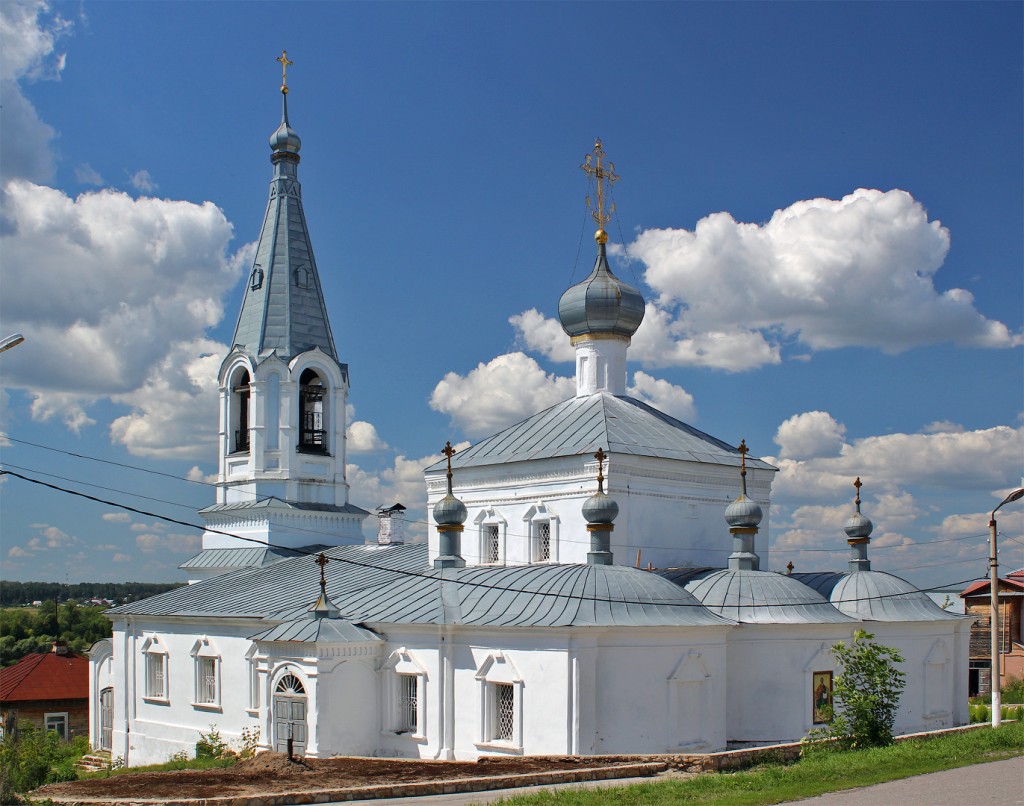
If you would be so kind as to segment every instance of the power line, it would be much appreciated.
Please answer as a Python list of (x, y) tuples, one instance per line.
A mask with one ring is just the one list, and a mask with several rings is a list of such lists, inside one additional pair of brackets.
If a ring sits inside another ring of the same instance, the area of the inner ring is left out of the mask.
[[(100, 498), (78, 491), (65, 488), (5, 469), (0, 471), (0, 475), (7, 475), (63, 493), (75, 496), (189, 528), (202, 530), (271, 548), (284, 549), (302, 556), (318, 556), (322, 553), (303, 549), (293, 549), (225, 531), (199, 525)], [(567, 593), (519, 589), (468, 580), (458, 580), (457, 584), (495, 591), (595, 602), (644, 605), (651, 603), (646, 602), (598, 597)], [(376, 571), (381, 571), (401, 576), (440, 581), (435, 574), (386, 567), (347, 558), (327, 557), (327, 560)], [(920, 592), (915, 591), (905, 594), (891, 594), (845, 600), (844, 603), (897, 598)], [(773, 605), (779, 607), (800, 607), (823, 604), (818, 599), (805, 602), (792, 602)], [(660, 606), (691, 607), (705, 607), (701, 602), (663, 602)], [(963, 583), (948, 583), (952, 585)]]

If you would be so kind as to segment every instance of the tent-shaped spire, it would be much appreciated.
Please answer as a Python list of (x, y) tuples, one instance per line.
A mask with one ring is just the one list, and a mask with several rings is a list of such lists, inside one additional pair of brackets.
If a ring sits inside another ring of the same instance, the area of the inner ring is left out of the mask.
[(288, 122), (286, 70), (290, 63), (285, 53), (278, 59), (282, 64), (282, 122), (270, 139), (274, 169), (269, 200), (254, 262), (249, 277), (242, 307), (232, 343), (255, 356), (275, 351), (284, 361), (316, 347), (338, 361), (301, 200), (301, 187), (297, 177), (301, 141)]

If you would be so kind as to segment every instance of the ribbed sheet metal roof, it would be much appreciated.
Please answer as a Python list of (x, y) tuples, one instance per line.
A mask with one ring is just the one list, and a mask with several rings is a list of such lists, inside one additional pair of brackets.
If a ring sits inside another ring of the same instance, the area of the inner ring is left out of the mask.
[(836, 583), (829, 597), (832, 604), (842, 612), (859, 619), (878, 621), (939, 621), (960, 619), (966, 616), (945, 611), (934, 602), (930, 597), (902, 578), (887, 573), (875, 571), (859, 571), (846, 575)]
[[(735, 466), (740, 466), (740, 455), (736, 448), (633, 398), (600, 392), (586, 397), (574, 397), (537, 414), (452, 456), (452, 467), (468, 467), (591, 453), (602, 447), (608, 453), (629, 454)], [(775, 470), (771, 465), (756, 459), (747, 459), (747, 466)], [(438, 462), (427, 470), (442, 470), (445, 462)]]
[[(439, 571), (427, 566), (427, 546), (419, 544), (398, 546), (355, 546), (334, 548), (324, 553), (337, 561), (327, 565), (327, 593), (348, 621), (359, 623), (442, 624), (468, 624), (499, 627), (618, 626), (725, 626), (731, 622), (705, 610), (688, 592), (652, 573), (622, 566), (562, 565), (543, 564), (502, 568), (478, 567)], [(301, 557), (262, 568), (244, 569), (113, 609), (112, 614), (243, 616), (298, 622), (318, 592), (319, 569), (311, 557)]]
[(178, 566), (182, 569), (202, 569), (233, 568), (265, 565), (312, 552), (320, 552), (330, 547), (320, 544), (295, 549), (253, 547), (235, 548), (205, 549)]
[(693, 575), (684, 587), (713, 612), (742, 623), (777, 624), (850, 622), (855, 620), (840, 612), (818, 593), (792, 577), (771, 572), (747, 570), (720, 570)]
[(275, 509), (309, 511), (338, 513), (360, 515), (369, 515), (368, 511), (352, 504), (337, 505), (309, 502), (297, 502), (287, 501), (273, 496), (257, 500), (212, 505), (200, 510), (200, 514), (263, 509)]
[(368, 629), (356, 625), (345, 619), (331, 618), (315, 618), (307, 617), (285, 622), (252, 636), (250, 640), (274, 642), (343, 643), (369, 643), (382, 641), (379, 635)]
[(331, 331), (301, 200), (301, 187), (297, 178), (297, 159), (276, 162), (266, 211), (253, 266), (260, 283), (250, 277), (232, 342), (255, 356), (275, 350), (286, 361), (300, 353), (317, 347), (337, 361), (338, 357)]

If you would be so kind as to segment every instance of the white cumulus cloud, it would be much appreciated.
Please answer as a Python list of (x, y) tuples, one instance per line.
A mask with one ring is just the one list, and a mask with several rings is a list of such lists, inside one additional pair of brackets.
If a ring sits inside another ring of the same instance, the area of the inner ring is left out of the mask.
[(812, 411), (792, 416), (780, 425), (774, 439), (780, 448), (780, 457), (788, 459), (807, 459), (821, 457), (838, 456), (841, 450), (846, 429), (826, 412)]
[(475, 437), (487, 435), (517, 422), (572, 396), (575, 392), (575, 380), (545, 372), (534, 359), (520, 351), (499, 356), (486, 363), (481, 363), (464, 377), (451, 371), (437, 384), (430, 398), (431, 408), (450, 416), (453, 423), (468, 436)]
[(158, 187), (148, 170), (141, 169), (130, 175), (129, 182), (133, 188), (143, 193), (152, 193)]
[(633, 385), (627, 389), (627, 394), (681, 420), (688, 421), (695, 420), (697, 414), (693, 396), (683, 388), (672, 384), (664, 379), (658, 379), (641, 371), (636, 371), (633, 376)]
[(924, 207), (907, 192), (859, 189), (839, 200), (817, 199), (797, 202), (776, 212), (765, 225), (736, 222), (727, 212), (715, 213), (700, 220), (692, 232), (685, 229), (653, 229), (642, 232), (627, 251), (646, 265), (645, 280), (656, 291), (658, 307), (671, 312), (688, 333), (763, 334), (772, 341), (780, 334), (794, 336), (814, 350), (859, 345), (895, 353), (920, 345), (949, 342), (974, 347), (1008, 347), (1022, 342), (1001, 323), (989, 320), (976, 310), (970, 293), (962, 289), (937, 290), (933, 278), (949, 252), (950, 234), (938, 221), (929, 221)]

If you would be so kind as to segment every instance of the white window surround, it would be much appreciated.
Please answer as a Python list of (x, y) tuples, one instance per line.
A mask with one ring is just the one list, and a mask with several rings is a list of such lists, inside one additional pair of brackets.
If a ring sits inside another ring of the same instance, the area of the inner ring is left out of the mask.
[[(546, 562), (557, 563), (559, 559), (559, 518), (545, 503), (537, 503), (529, 508), (524, 517), (524, 532), (528, 537), (528, 562)], [(546, 537), (547, 544), (547, 557), (543, 557), (543, 550), (541, 542)], [(546, 524), (547, 536), (543, 535), (544, 524)]]
[[(382, 666), (381, 671), (383, 676), (382, 719), (383, 733), (402, 736), (421, 741), (426, 741), (425, 728), (426, 717), (427, 681), (426, 669), (404, 646), (394, 650)], [(416, 712), (414, 720), (410, 718), (407, 709), (409, 704), (406, 699), (410, 690), (409, 677), (415, 680), (415, 704)], [(415, 727), (409, 726), (411, 721), (415, 721)]]
[(505, 563), (506, 557), (507, 521), (493, 508), (489, 507), (483, 510), (473, 519), (478, 528), (479, 541), (478, 562), (482, 565), (500, 565)]
[(221, 711), (221, 682), (222, 674), (220, 654), (206, 635), (197, 640), (190, 651), (190, 655), (193, 659), (193, 695), (192, 704), (194, 708)]
[(167, 649), (161, 640), (156, 635), (150, 635), (142, 645), (142, 650), (144, 661), (144, 693), (143, 700), (153, 702), (165, 704), (169, 702), (169, 655)]
[[(502, 652), (496, 652), (487, 656), (475, 675), (480, 687), (480, 711), (478, 723), (478, 739), (476, 746), (483, 749), (490, 749), (523, 753), (523, 680), (510, 658)], [(511, 738), (499, 738), (506, 728), (505, 718), (509, 715), (504, 710), (508, 705), (507, 694), (511, 692)]]
[(62, 739), (67, 740), (69, 737), (69, 712), (44, 713), (44, 732), (48, 732), (53, 729)]

